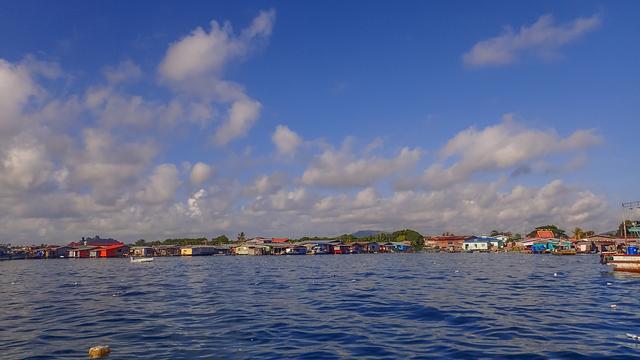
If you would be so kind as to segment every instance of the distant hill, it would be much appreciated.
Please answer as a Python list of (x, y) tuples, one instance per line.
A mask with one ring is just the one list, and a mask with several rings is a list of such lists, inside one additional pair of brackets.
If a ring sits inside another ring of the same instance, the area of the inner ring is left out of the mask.
[(383, 231), (371, 230), (361, 230), (351, 234), (352, 236), (357, 238), (361, 238), (378, 235), (379, 234), (384, 233)]

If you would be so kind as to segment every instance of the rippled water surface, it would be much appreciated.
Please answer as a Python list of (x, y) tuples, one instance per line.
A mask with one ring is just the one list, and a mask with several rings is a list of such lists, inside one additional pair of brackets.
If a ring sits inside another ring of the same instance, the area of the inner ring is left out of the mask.
[(36, 260), (0, 262), (0, 359), (44, 358), (85, 358), (90, 346), (107, 343), (113, 351), (109, 359), (272, 358), (522, 358), (640, 358), (640, 345), (626, 334), (640, 334), (640, 277), (614, 274), (598, 263), (597, 256), (539, 256), (515, 254), (379, 254), (330, 256), (157, 258), (154, 263), (131, 263), (124, 259)]

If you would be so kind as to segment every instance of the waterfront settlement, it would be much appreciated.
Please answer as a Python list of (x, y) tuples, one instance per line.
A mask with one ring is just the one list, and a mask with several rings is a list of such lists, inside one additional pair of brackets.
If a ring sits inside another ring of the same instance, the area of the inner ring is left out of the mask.
[(313, 238), (305, 237), (298, 239), (263, 237), (246, 238), (242, 232), (235, 241), (229, 240), (225, 235), (214, 238), (177, 239), (149, 242), (141, 239), (130, 245), (112, 238), (84, 237), (64, 245), (38, 245), (20, 246), (0, 245), (0, 260), (74, 258), (110, 258), (135, 257), (193, 256), (230, 255), (243, 256), (288, 255), (332, 255), (378, 253), (409, 253), (421, 251), (436, 252), (518, 252), (538, 254), (572, 255), (586, 253), (624, 252), (628, 247), (636, 246), (640, 237), (640, 231), (634, 222), (624, 231), (597, 234), (576, 229), (571, 237), (564, 231), (553, 225), (537, 227), (524, 237), (519, 234), (503, 233), (496, 231), (483, 235), (456, 235), (448, 233), (424, 236), (415, 231), (407, 229), (391, 233), (375, 232), (366, 232), (342, 235), (334, 238)]

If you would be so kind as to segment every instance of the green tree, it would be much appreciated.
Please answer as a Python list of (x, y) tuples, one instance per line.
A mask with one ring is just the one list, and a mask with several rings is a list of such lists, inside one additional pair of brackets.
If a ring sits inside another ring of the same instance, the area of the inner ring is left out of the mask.
[(211, 243), (215, 245), (226, 244), (230, 243), (230, 241), (226, 235), (220, 235), (220, 236), (213, 238), (212, 237)]
[(559, 228), (555, 225), (544, 225), (546, 226), (541, 226), (537, 227), (531, 232), (526, 236), (529, 237), (535, 237), (538, 230), (548, 230), (553, 232), (554, 236), (554, 237), (559, 238), (568, 238), (568, 237), (565, 230)]
[(241, 242), (244, 241), (245, 241), (245, 234), (246, 233), (242, 232), (237, 235), (237, 241)]
[(405, 229), (403, 230), (397, 231), (391, 234), (394, 240), (395, 241), (399, 242), (406, 241), (410, 241), (411, 245), (416, 251), (421, 251), (424, 247), (424, 236), (414, 230), (410, 229)]
[(576, 227), (573, 231), (573, 235), (575, 239), (579, 240), (585, 237), (584, 232), (580, 227)]

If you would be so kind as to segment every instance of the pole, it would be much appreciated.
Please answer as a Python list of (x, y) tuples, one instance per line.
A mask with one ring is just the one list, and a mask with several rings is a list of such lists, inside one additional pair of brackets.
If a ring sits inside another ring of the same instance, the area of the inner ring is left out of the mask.
[(627, 239), (626, 222), (626, 218), (624, 210), (625, 208), (623, 203), (623, 217), (622, 221), (623, 231), (625, 242), (625, 244)]

